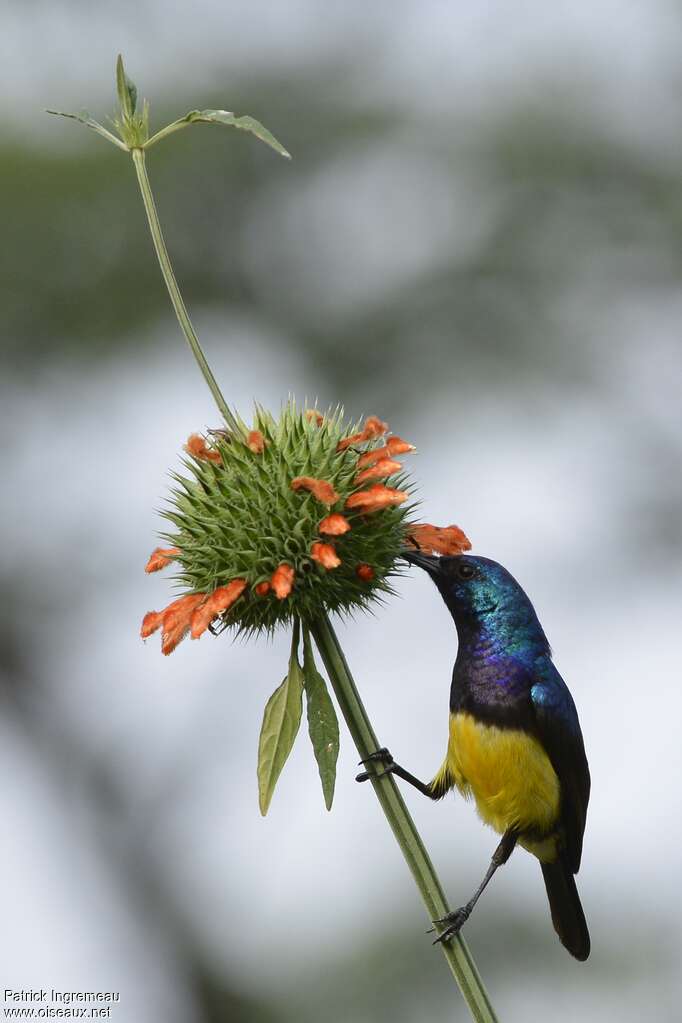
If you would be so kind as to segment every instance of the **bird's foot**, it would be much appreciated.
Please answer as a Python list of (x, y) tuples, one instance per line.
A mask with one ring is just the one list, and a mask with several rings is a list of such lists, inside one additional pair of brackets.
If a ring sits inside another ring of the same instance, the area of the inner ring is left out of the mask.
[(382, 747), (360, 762), (360, 765), (370, 764), (384, 764), (384, 770), (379, 772), (375, 771), (364, 771), (357, 775), (355, 781), (362, 782), (366, 781), (372, 777), (379, 778), (392, 772), (395, 765), (393, 758), (388, 748)]
[(472, 907), (469, 905), (465, 905), (441, 918), (433, 921), (436, 928), (444, 927), (432, 944), (442, 943), (449, 940), (457, 935), (470, 916)]

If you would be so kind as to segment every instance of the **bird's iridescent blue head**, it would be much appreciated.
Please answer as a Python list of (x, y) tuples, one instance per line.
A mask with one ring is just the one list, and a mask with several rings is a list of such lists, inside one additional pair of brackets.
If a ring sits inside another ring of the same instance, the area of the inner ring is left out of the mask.
[(433, 579), (452, 615), (459, 631), (484, 628), (494, 634), (505, 635), (508, 641), (514, 633), (523, 632), (527, 639), (533, 638), (541, 645), (547, 645), (547, 641), (532, 604), (522, 587), (504, 567), (491, 559), (469, 555), (446, 556), (438, 557), (410, 551), (403, 555), (407, 561), (424, 569)]

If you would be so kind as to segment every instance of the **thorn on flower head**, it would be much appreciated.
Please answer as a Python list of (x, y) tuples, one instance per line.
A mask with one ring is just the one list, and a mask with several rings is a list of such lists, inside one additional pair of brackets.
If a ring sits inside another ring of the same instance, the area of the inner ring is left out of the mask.
[(337, 536), (342, 535), (351, 530), (351, 526), (347, 519), (342, 515), (338, 513), (334, 513), (324, 518), (319, 524), (318, 528), (320, 533), (327, 535)]
[(320, 502), (327, 505), (331, 505), (335, 503), (339, 500), (339, 496), (331, 484), (327, 481), (307, 476), (301, 476), (293, 479), (290, 485), (292, 490), (297, 491), (304, 489), (309, 491)]
[(379, 460), (374, 464), (361, 471), (355, 478), (355, 483), (358, 484), (367, 480), (372, 479), (386, 478), (396, 473), (402, 468), (402, 464), (389, 458), (384, 458)]
[(292, 592), (295, 573), (293, 567), (285, 563), (281, 563), (273, 574), (270, 581), (271, 585), (276, 597), (280, 600), (284, 599)]
[(365, 513), (370, 513), (391, 505), (396, 505), (406, 501), (408, 493), (380, 484), (375, 484), (367, 490), (354, 493), (346, 500), (346, 507), (350, 509), (358, 509)]
[(328, 570), (334, 569), (341, 564), (341, 560), (338, 556), (333, 546), (330, 544), (319, 542), (313, 542), (311, 549), (311, 557)]
[(191, 455), (196, 458), (219, 463), (221, 462), (221, 455), (217, 450), (209, 448), (206, 443), (205, 438), (198, 434), (191, 434), (185, 445), (185, 450)]
[(156, 547), (150, 556), (145, 568), (145, 573), (152, 573), (163, 569), (180, 553), (179, 549), (175, 547), (171, 548), (164, 548)]
[(428, 523), (408, 525), (407, 538), (423, 552), (441, 555), (455, 556), (471, 549), (471, 543), (464, 532), (457, 525), (451, 525), (447, 527), (438, 527)]

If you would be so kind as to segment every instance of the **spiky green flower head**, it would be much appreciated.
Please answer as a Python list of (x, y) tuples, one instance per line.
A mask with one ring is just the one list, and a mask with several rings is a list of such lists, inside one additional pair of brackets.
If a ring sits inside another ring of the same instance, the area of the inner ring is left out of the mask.
[(240, 421), (242, 434), (224, 430), (211, 431), (207, 438), (193, 434), (187, 445), (183, 473), (173, 473), (174, 487), (165, 516), (174, 529), (162, 535), (169, 547), (156, 549), (146, 569), (151, 572), (174, 560), (180, 568), (175, 578), (185, 594), (162, 612), (149, 612), (142, 625), (144, 637), (162, 627), (162, 652), (170, 653), (189, 630), (195, 639), (208, 628), (233, 626), (246, 633), (270, 631), (295, 619), (311, 623), (322, 611), (346, 613), (364, 608), (391, 591), (390, 578), (399, 572), (397, 560), (406, 540), (411, 488), (397, 455), (413, 451), (412, 445), (387, 433), (387, 425), (371, 415), (362, 425), (347, 423), (340, 408), (323, 415), (316, 410), (302, 410), (291, 400), (277, 418), (257, 406), (252, 430)]

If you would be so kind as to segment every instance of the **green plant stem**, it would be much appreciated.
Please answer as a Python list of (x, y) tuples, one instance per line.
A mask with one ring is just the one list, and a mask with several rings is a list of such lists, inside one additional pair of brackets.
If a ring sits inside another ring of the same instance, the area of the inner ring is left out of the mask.
[[(443, 918), (449, 911), (441, 885), (424, 845), (391, 773), (371, 778), (376, 795), (424, 901), (430, 920)], [(345, 720), (356, 746), (360, 759), (364, 760), (380, 746), (361, 700), (337, 637), (327, 615), (322, 615), (310, 626)], [(442, 951), (469, 1007), (473, 1018), (481, 1023), (495, 1023), (497, 1018), (473, 959), (463, 938), (459, 936), (441, 944)]]
[[(449, 912), (441, 885), (423, 843), (392, 776), (388, 774), (380, 778), (372, 777), (372, 783), (378, 799), (424, 901), (430, 920), (441, 918)], [(310, 627), (323, 660), (345, 720), (362, 761), (377, 749), (379, 745), (336, 636), (327, 616), (323, 614)], [(190, 320), (176, 281), (162, 234), (146, 170), (143, 149), (132, 149), (132, 155), (158, 259), (180, 326), (221, 413), (232, 428), (241, 433), (242, 427), (229, 409), (206, 360)], [(463, 939), (458, 936), (441, 945), (443, 953), (470, 1009), (473, 1019), (480, 1023), (497, 1023), (497, 1019), (478, 971)]]
[(145, 150), (149, 148), (171, 134), (190, 126), (190, 123), (185, 116), (175, 121), (156, 132), (145, 144)]
[(177, 283), (164, 240), (154, 200), (146, 170), (144, 149), (136, 148), (131, 151), (155, 249), (168, 292), (180, 326), (202, 374), (225, 421), (234, 431), (241, 435), (243, 430), (237, 419), (228, 407), (206, 359), (188, 314)]

